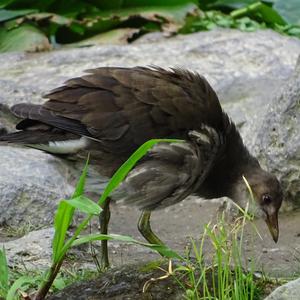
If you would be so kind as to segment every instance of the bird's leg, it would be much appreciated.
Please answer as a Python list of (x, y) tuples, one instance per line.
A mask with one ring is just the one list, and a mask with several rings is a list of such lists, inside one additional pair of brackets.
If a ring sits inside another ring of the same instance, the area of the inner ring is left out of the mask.
[[(104, 203), (102, 212), (101, 213), (99, 218), (100, 224), (100, 233), (103, 234), (107, 234), (108, 230), (108, 225), (110, 218), (110, 207), (109, 209), (110, 202), (110, 198), (108, 197)], [(103, 271), (109, 267), (108, 248), (107, 245), (108, 241), (106, 240), (101, 240), (101, 267)]]
[(151, 211), (144, 210), (141, 215), (138, 222), (138, 228), (140, 232), (147, 241), (151, 244), (153, 244), (164, 245), (164, 244), (153, 232), (151, 228), (150, 221)]

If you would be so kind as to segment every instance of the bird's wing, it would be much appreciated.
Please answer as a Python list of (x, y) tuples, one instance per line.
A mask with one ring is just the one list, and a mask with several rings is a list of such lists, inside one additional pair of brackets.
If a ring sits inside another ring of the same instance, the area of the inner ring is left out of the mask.
[(200, 131), (193, 131), (189, 133), (192, 142), (166, 143), (160, 143), (153, 147), (146, 156), (128, 175), (113, 195), (113, 199), (123, 202), (124, 204), (135, 205), (142, 209), (147, 209), (152, 210), (158, 208), (162, 208), (179, 202), (199, 188), (216, 161), (218, 156), (222, 150), (223, 142), (222, 138), (213, 128), (205, 126)]
[[(100, 68), (88, 71), (87, 75), (67, 81), (65, 85), (52, 91), (45, 97), (49, 99), (42, 107), (27, 106), (23, 104), (13, 107), (13, 113), (25, 119), (32, 119), (76, 134), (88, 136), (101, 141), (101, 145), (110, 152), (117, 153), (121, 151), (130, 153), (144, 142), (152, 138), (169, 137), (184, 137), (188, 130), (198, 129), (202, 124), (206, 124), (218, 130), (222, 130), (222, 111), (217, 96), (206, 80), (200, 75), (178, 69), (168, 71), (158, 68)], [(19, 129), (25, 129), (32, 124), (26, 120), (19, 125)]]

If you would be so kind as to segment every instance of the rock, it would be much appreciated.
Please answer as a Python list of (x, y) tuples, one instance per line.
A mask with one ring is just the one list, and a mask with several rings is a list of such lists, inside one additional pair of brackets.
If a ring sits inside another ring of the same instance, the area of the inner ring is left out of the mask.
[[(184, 291), (172, 276), (161, 280), (153, 281), (143, 293), (143, 288), (148, 281), (152, 278), (158, 278), (167, 274), (156, 267), (149, 267), (143, 263), (130, 266), (126, 265), (120, 268), (112, 269), (105, 273), (97, 279), (80, 282), (71, 285), (54, 295), (46, 298), (49, 300), (56, 300), (60, 299), (77, 300), (91, 299), (95, 300), (106, 299), (116, 300), (123, 299), (142, 299), (146, 300), (151, 299), (155, 300), (168, 299), (178, 300), (184, 298)], [(167, 266), (164, 264), (163, 268), (167, 271)]]
[[(62, 84), (66, 79), (83, 74), (83, 70), (103, 66), (130, 66), (155, 64), (163, 67), (178, 66), (194, 70), (206, 76), (218, 93), (225, 109), (243, 129), (255, 115), (262, 116), (267, 109), (267, 105), (274, 96), (277, 90), (291, 75), (300, 50), (300, 41), (268, 30), (251, 33), (247, 33), (236, 30), (217, 30), (208, 32), (202, 32), (165, 39), (160, 36), (152, 37), (145, 43), (136, 43), (131, 45), (115, 46), (110, 45), (85, 48), (63, 50), (41, 53), (9, 53), (0, 55), (0, 87), (1, 91), (0, 104), (7, 106), (20, 102), (29, 102), (40, 103), (44, 101), (40, 96), (47, 91)], [(22, 223), (31, 220), (41, 225), (49, 223), (57, 202), (53, 199), (59, 199), (70, 191), (69, 187), (74, 169), (61, 160), (55, 159), (50, 155), (27, 149), (8, 148), (4, 146), (0, 146), (1, 155), (0, 160), (1, 169), (0, 178), (2, 183), (0, 193), (1, 205), (5, 204), (9, 209), (0, 211), (0, 220), (9, 224)], [(11, 130), (15, 121), (11, 119), (6, 111), (0, 115), (0, 122), (4, 128)], [(246, 142), (249, 137), (245, 136)]]
[(299, 279), (292, 281), (288, 282), (288, 283), (281, 286), (276, 289), (267, 297), (266, 296), (265, 300), (299, 300), (300, 290), (300, 277)]
[(296, 69), (290, 80), (286, 83), (278, 94), (270, 104), (267, 109), (267, 113), (260, 119), (256, 119), (256, 123), (253, 130), (257, 134), (252, 141), (252, 146), (253, 150), (267, 169), (277, 175), (281, 182), (285, 193), (285, 199), (287, 203), (292, 203), (296, 206), (300, 206), (300, 137), (299, 133), (300, 123), (300, 59)]
[(60, 159), (56, 158), (38, 150), (30, 149), (25, 149), (8, 146), (0, 146), (1, 157), (0, 160), (0, 207), (2, 208), (0, 214), (0, 224), (4, 224), (12, 226), (23, 226), (28, 224), (40, 227), (44, 225), (50, 225), (53, 221), (53, 216), (59, 200), (71, 194), (73, 187), (68, 183), (69, 171), (67, 166), (62, 163)]
[(40, 230), (33, 231), (21, 238), (3, 243), (0, 243), (0, 248), (5, 248), (7, 258), (9, 266), (16, 267), (20, 266), (24, 267), (28, 270), (45, 269), (49, 267), (51, 263), (52, 245), (52, 240), (54, 233), (54, 228), (48, 228)]

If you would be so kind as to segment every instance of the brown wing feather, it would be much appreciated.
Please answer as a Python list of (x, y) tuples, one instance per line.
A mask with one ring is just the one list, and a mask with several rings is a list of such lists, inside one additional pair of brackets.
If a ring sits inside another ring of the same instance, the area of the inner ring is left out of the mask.
[(208, 126), (203, 126), (201, 130), (188, 132), (192, 142), (176, 143), (160, 143), (154, 146), (143, 159), (135, 167), (127, 176), (114, 194), (112, 199), (129, 204), (133, 204), (143, 209), (153, 209), (166, 207), (182, 200), (189, 195), (195, 192), (201, 185), (216, 162), (216, 158), (223, 149), (224, 145), (224, 141), (223, 136), (218, 134), (214, 129)]
[(103, 141), (102, 146), (111, 152), (121, 151), (128, 152), (149, 139), (169, 136), (176, 137), (185, 137), (187, 132), (192, 129), (196, 130), (200, 128), (203, 123), (222, 131), (222, 111), (217, 96), (206, 80), (200, 75), (178, 69), (166, 70), (154, 67), (150, 68), (137, 67), (132, 69), (122, 68), (100, 68), (88, 71), (87, 75), (67, 81), (65, 86), (52, 91), (46, 97), (50, 99), (43, 105), (47, 110), (52, 111), (58, 116), (77, 120), (85, 126), (92, 136)]

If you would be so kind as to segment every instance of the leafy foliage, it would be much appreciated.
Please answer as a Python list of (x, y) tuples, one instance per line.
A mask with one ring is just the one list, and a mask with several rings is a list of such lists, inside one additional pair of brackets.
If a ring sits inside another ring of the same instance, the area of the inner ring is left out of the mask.
[[(45, 0), (41, 1), (27, 0), (0, 0), (0, 52), (15, 51), (39, 51), (67, 44), (74, 46), (91, 45), (99, 43), (127, 43), (148, 32), (155, 31), (163, 31), (169, 34), (194, 32), (201, 30), (209, 30), (216, 27), (235, 28), (247, 31), (251, 31), (263, 28), (271, 28), (282, 33), (300, 37), (300, 0), (264, 0), (260, 1), (252, 0), (144, 0), (91, 0), (87, 1), (79, 0), (62, 1), (56, 0)], [(14, 38), (15, 34), (19, 38)]]

